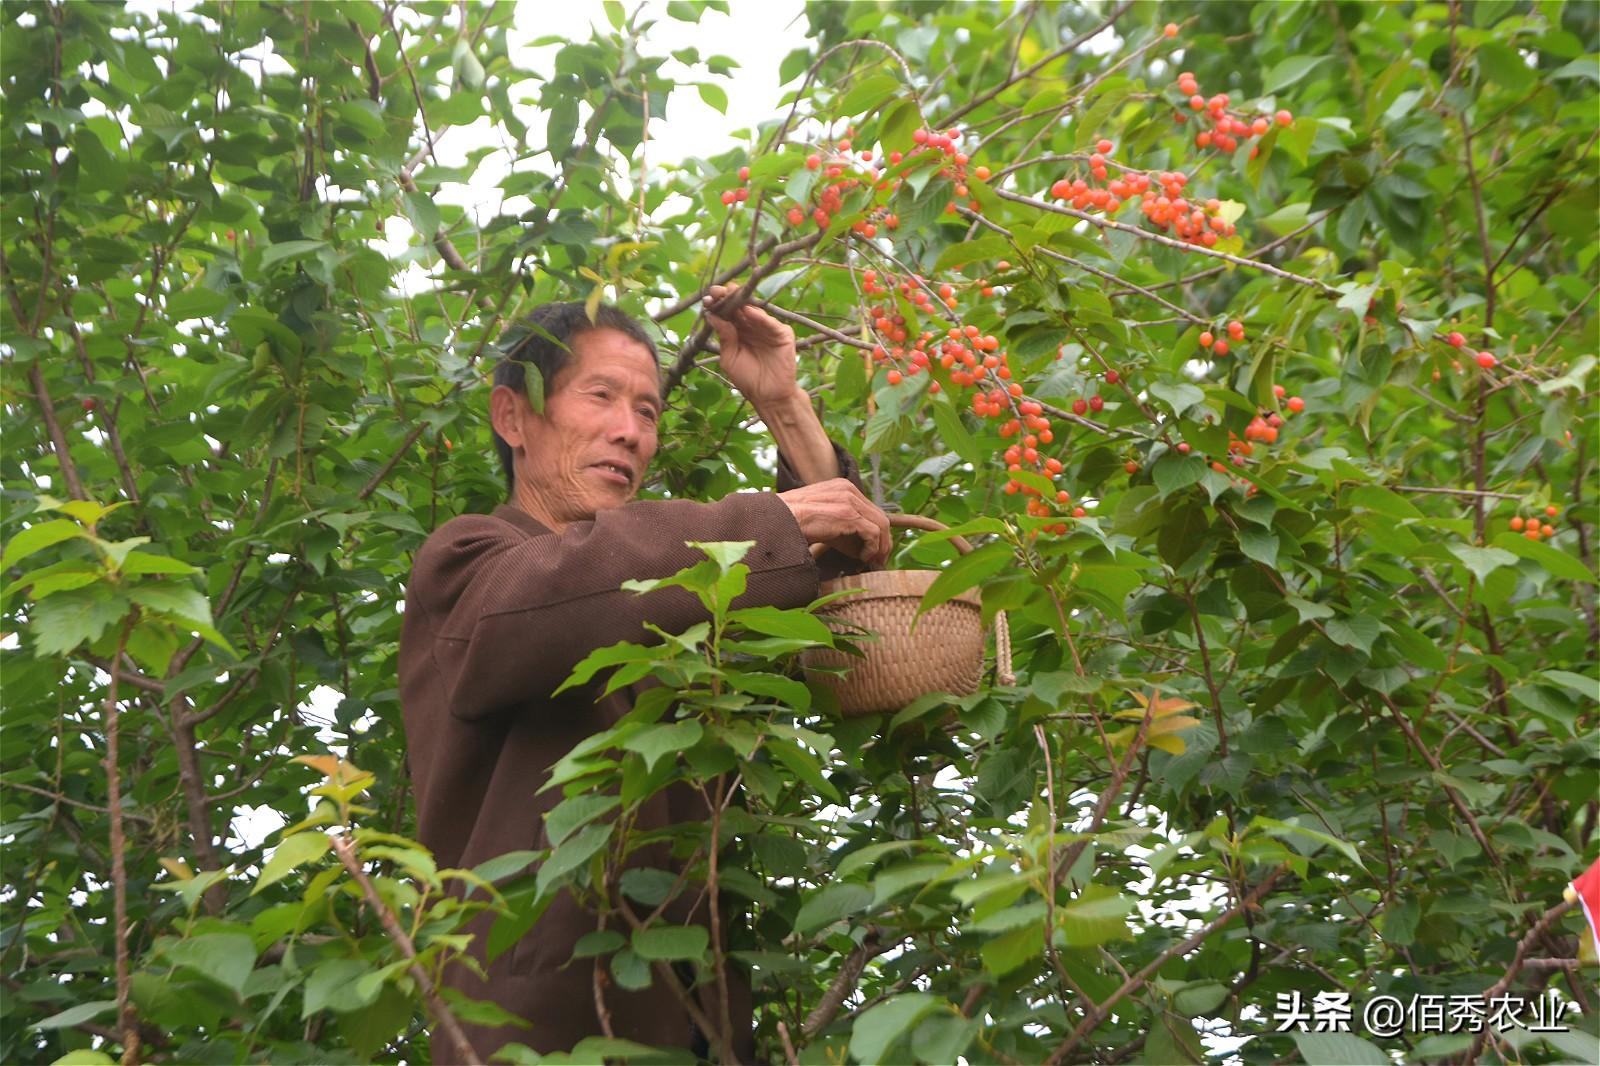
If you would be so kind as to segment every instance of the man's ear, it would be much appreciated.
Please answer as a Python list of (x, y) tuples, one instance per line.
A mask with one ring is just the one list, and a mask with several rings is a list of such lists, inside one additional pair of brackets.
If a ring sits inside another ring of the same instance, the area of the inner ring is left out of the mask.
[(523, 444), (522, 416), (526, 408), (527, 401), (518, 391), (504, 385), (495, 385), (490, 394), (490, 409), (491, 423), (495, 432), (515, 450)]

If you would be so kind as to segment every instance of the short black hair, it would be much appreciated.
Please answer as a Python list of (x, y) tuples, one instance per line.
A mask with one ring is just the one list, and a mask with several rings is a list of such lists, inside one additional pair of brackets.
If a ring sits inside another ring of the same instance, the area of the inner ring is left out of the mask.
[[(613, 305), (600, 303), (591, 319), (584, 302), (553, 302), (541, 305), (507, 328), (501, 337), (499, 346), (503, 354), (494, 371), (493, 384), (506, 386), (521, 394), (525, 387), (525, 364), (531, 364), (540, 372), (547, 396), (558, 372), (572, 361), (571, 342), (582, 333), (597, 329), (614, 329), (645, 347), (659, 370), (659, 355), (653, 341), (640, 323)], [(490, 426), (496, 450), (505, 478), (508, 499), (514, 492), (514, 455), (511, 446)]]

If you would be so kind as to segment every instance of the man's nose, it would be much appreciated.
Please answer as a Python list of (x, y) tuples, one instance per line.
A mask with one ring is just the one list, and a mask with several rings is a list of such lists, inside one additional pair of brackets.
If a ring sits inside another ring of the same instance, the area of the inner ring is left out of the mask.
[(622, 407), (611, 419), (608, 436), (611, 441), (633, 448), (638, 448), (645, 431), (644, 417), (629, 407)]

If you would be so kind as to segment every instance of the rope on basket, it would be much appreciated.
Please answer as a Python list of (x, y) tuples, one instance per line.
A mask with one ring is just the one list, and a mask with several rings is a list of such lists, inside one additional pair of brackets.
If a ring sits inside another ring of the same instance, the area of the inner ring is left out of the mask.
[(1016, 679), (1013, 667), (1011, 645), (1008, 622), (1005, 611), (997, 611), (994, 619), (996, 650), (996, 684), (1002, 687), (1009, 687), (1015, 685)]

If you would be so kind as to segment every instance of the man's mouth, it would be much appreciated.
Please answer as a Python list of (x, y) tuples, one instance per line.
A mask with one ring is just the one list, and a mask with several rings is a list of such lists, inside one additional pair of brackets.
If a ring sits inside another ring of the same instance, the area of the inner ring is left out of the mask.
[(609, 479), (614, 480), (618, 485), (631, 486), (633, 478), (633, 472), (630, 466), (619, 462), (609, 461), (605, 461), (593, 464), (593, 468), (599, 471)]

